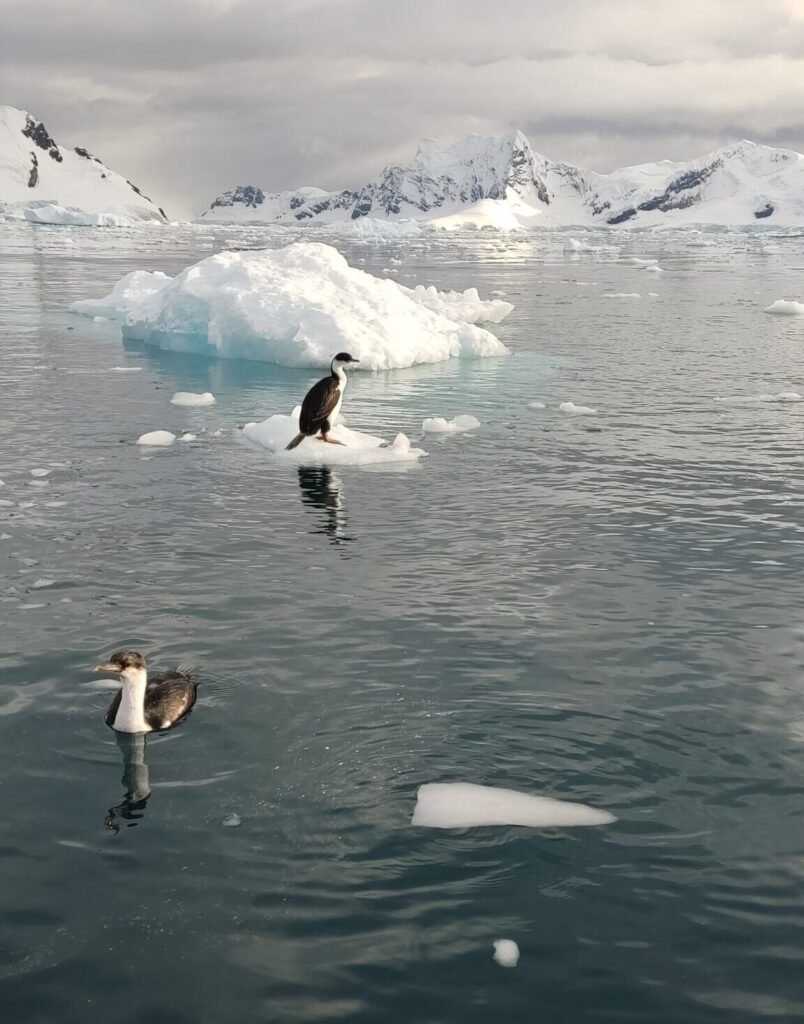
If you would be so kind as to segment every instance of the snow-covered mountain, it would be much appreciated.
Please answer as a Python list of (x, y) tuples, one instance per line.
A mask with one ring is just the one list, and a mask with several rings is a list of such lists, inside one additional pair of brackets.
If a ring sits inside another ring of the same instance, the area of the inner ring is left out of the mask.
[(378, 177), (356, 190), (328, 192), (313, 188), (269, 194), (254, 186), (240, 186), (219, 196), (202, 216), (204, 220), (247, 223), (273, 222), (303, 224), (359, 221), (363, 218), (429, 221), (446, 227), (468, 222), (505, 228), (525, 226), (598, 225), (648, 226), (663, 223), (703, 223), (729, 225), (768, 223), (785, 226), (804, 224), (804, 155), (743, 141), (727, 146), (687, 163), (667, 161), (628, 167), (603, 175), (536, 154), (523, 132), (514, 131), (495, 137), (472, 136), (447, 147), (428, 140), (421, 143), (411, 164), (387, 166)]
[(42, 223), (118, 225), (145, 220), (166, 221), (166, 214), (133, 184), (109, 168), (84, 148), (69, 149), (58, 145), (49, 134), (43, 123), (24, 111), (8, 106), (0, 106), (0, 219), (19, 219)]

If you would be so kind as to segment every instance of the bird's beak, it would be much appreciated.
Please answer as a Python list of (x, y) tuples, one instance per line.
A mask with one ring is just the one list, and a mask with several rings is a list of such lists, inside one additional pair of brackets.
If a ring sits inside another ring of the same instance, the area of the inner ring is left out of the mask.
[(351, 361), (351, 362), (355, 363), (359, 363), (360, 361), (360, 360), (356, 358), (352, 358)]
[(93, 672), (112, 672), (118, 675), (120, 671), (119, 667), (109, 662), (94, 665)]

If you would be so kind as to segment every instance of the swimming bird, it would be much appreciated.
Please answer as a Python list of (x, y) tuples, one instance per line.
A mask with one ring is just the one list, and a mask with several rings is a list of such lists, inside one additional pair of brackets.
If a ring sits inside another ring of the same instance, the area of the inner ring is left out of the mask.
[(108, 708), (105, 718), (106, 724), (116, 731), (126, 733), (144, 733), (168, 729), (179, 722), (189, 712), (196, 700), (196, 685), (187, 669), (181, 668), (148, 678), (145, 660), (140, 653), (129, 650), (121, 650), (112, 655), (109, 660), (94, 667), (95, 672), (113, 672), (119, 675), (122, 687)]
[(320, 435), (317, 440), (335, 444), (344, 444), (328, 436), (332, 424), (340, 410), (347, 381), (344, 365), (360, 361), (345, 352), (340, 352), (332, 359), (330, 375), (318, 381), (307, 393), (302, 403), (299, 421), (299, 433), (287, 446), (287, 451), (297, 447), (305, 437), (314, 436), (320, 431)]

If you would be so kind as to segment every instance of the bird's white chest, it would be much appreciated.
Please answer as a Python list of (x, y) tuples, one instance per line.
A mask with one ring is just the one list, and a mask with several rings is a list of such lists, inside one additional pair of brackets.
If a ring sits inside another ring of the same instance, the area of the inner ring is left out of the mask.
[(144, 712), (145, 685), (127, 684), (122, 687), (121, 700), (112, 726), (115, 731), (130, 733), (143, 733), (152, 731), (145, 719)]

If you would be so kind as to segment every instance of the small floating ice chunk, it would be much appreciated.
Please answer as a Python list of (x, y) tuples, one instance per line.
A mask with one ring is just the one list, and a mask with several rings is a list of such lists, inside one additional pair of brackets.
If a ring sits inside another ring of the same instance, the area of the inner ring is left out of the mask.
[(639, 293), (634, 293), (616, 292), (614, 293), (604, 293), (602, 297), (609, 298), (629, 298), (638, 299), (641, 297)]
[(539, 410), (540, 409), (545, 409), (546, 407), (545, 403), (538, 401), (533, 401), (528, 403), (528, 408)]
[(51, 469), (41, 468), (35, 468), (30, 470), (30, 474), (36, 478), (40, 478), (48, 476), (52, 471)]
[(94, 316), (93, 319), (94, 322), (108, 322), (109, 318), (105, 316)]
[(141, 366), (131, 367), (116, 366), (111, 368), (115, 372), (141, 372), (142, 368)]
[(165, 430), (157, 430), (145, 433), (138, 438), (136, 443), (143, 446), (160, 447), (166, 447), (172, 445), (176, 439), (176, 435), (169, 431)]
[(776, 300), (770, 305), (764, 308), (764, 312), (771, 314), (789, 316), (799, 316), (804, 315), (804, 303), (794, 300)]
[(559, 410), (569, 415), (593, 415), (597, 414), (597, 410), (591, 407), (576, 404), (570, 401), (560, 403)]
[(201, 393), (175, 392), (170, 400), (173, 405), (192, 407), (209, 406), (215, 404), (216, 400), (213, 394), (209, 392)]
[(481, 422), (472, 415), (464, 414), (457, 416), (451, 420), (447, 420), (442, 417), (437, 417), (427, 418), (423, 420), (422, 428), (424, 432), (439, 433), (464, 432), (478, 428)]
[(665, 272), (662, 268), (656, 264), (651, 264), (644, 267), (643, 268), (644, 271), (649, 272), (660, 274)]
[(508, 939), (496, 939), (493, 944), (494, 951), (493, 958), (500, 966), (511, 968), (517, 966), (520, 955), (519, 947), (515, 941)]
[(330, 444), (307, 437), (294, 449), (287, 451), (287, 444), (297, 435), (300, 407), (296, 406), (291, 416), (275, 415), (261, 422), (247, 423), (243, 429), (244, 436), (270, 450), (279, 457), (298, 464), (356, 465), (363, 466), (391, 463), (413, 462), (427, 454), (424, 450), (412, 447), (407, 435), (398, 433), (390, 445), (381, 438), (349, 429), (341, 423), (336, 424), (329, 433), (332, 438), (341, 441), (341, 445)]
[(56, 581), (52, 579), (43, 577), (38, 579), (31, 585), (33, 589), (43, 589), (54, 585)]
[(1, 479), (0, 480), (0, 487), (5, 486), (5, 482)]
[(23, 603), (18, 605), (18, 609), (23, 610), (29, 610), (46, 607), (46, 604), (42, 603)]
[(609, 813), (581, 804), (528, 794), (508, 789), (465, 783), (423, 784), (419, 789), (411, 823), (418, 826), (447, 829), (499, 825), (516, 825), (534, 828), (601, 825), (613, 822), (617, 819)]
[(197, 440), (197, 435), (190, 432), (186, 432), (177, 439), (181, 442), (191, 442)]
[(233, 828), (241, 826), (242, 821), (241, 817), (235, 812), (231, 812), (225, 816), (221, 822), (222, 826)]

